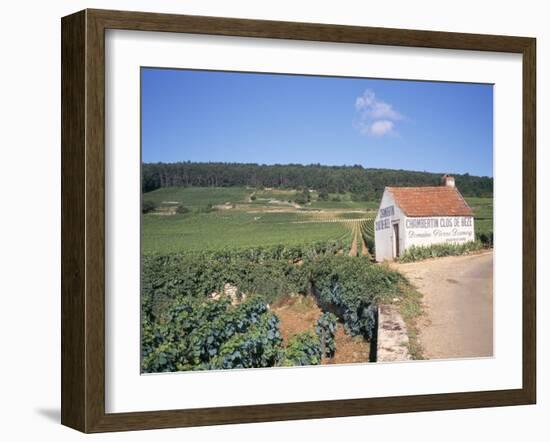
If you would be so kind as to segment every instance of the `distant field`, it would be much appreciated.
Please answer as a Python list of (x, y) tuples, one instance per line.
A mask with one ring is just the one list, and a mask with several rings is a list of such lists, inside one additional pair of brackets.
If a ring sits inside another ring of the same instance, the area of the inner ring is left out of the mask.
[(487, 233), (493, 231), (493, 198), (466, 197), (465, 200), (474, 212), (474, 226), (476, 233)]
[(360, 201), (360, 202), (348, 200), (346, 201), (332, 201), (315, 201), (311, 203), (308, 207), (321, 209), (360, 209), (364, 210), (369, 209), (378, 208), (378, 203), (372, 202), (366, 202)]
[(340, 194), (332, 193), (328, 195), (328, 200), (325, 201), (321, 200), (317, 200), (317, 193), (314, 193), (315, 200), (307, 207), (323, 209), (349, 209), (372, 210), (377, 210), (379, 206), (379, 201), (356, 201), (352, 200), (351, 193), (346, 193)]
[(271, 213), (257, 214), (240, 211), (216, 211), (218, 212), (167, 216), (161, 216), (149, 214), (142, 216), (142, 250), (143, 254), (166, 253), (197, 250), (213, 250), (225, 248), (247, 248), (257, 246), (306, 244), (318, 241), (351, 238), (351, 229), (341, 222), (316, 222), (306, 215), (298, 213)]
[(254, 193), (257, 198), (262, 199), (274, 199), (286, 201), (287, 200), (292, 200), (296, 197), (297, 191), (292, 189), (288, 190), (284, 189), (273, 189), (267, 190), (259, 190)]
[[(270, 207), (280, 205), (288, 205), (288, 201), (293, 202), (299, 192), (292, 189), (277, 189), (255, 190), (243, 187), (165, 187), (144, 194), (143, 199), (162, 205), (180, 204), (191, 209), (227, 203), (247, 204)], [(311, 195), (312, 201), (308, 204), (303, 205), (304, 208), (319, 209), (341, 209), (378, 210), (379, 201), (352, 201), (350, 193), (338, 194), (329, 194), (329, 201), (318, 200), (318, 193), (312, 190)], [(255, 196), (253, 201), (249, 198)], [(338, 197), (338, 201), (333, 200)]]
[[(242, 187), (212, 188), (188, 187), (168, 187), (144, 194), (142, 199), (152, 201), (161, 206), (179, 204), (189, 208), (193, 212), (182, 215), (171, 215), (145, 214), (142, 219), (142, 250), (144, 254), (200, 250), (213, 250), (223, 248), (248, 248), (257, 246), (305, 244), (318, 241), (352, 238), (352, 229), (350, 225), (354, 220), (374, 218), (379, 205), (379, 201), (360, 202), (352, 201), (349, 194), (331, 194), (330, 198), (340, 197), (340, 201), (316, 201), (317, 194), (312, 192), (313, 203), (297, 208), (287, 202), (295, 197), (296, 190), (255, 190)], [(475, 233), (493, 232), (493, 198), (465, 198), (475, 213)], [(218, 205), (226, 203), (236, 204), (236, 208), (219, 210), (207, 213), (199, 213), (196, 209), (203, 209), (210, 205)], [(251, 195), (257, 196), (254, 201), (249, 200)], [(282, 202), (273, 203), (274, 199)]]
[(165, 187), (154, 191), (145, 193), (142, 199), (152, 201), (160, 205), (164, 203), (178, 203), (189, 208), (194, 208), (205, 207), (210, 204), (214, 205), (223, 204), (226, 202), (236, 203), (237, 202), (245, 202), (253, 191), (242, 187)]

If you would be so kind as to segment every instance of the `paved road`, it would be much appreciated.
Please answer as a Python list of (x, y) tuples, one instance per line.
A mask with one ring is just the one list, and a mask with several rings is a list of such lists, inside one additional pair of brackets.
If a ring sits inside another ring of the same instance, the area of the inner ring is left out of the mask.
[(410, 281), (422, 293), (425, 312), (423, 317), (419, 322), (419, 334), (424, 356), (428, 359), (440, 359), (470, 357), (485, 357), (493, 355), (493, 256), (492, 251), (469, 256), (441, 258), (406, 264), (394, 264), (396, 268), (407, 276)]

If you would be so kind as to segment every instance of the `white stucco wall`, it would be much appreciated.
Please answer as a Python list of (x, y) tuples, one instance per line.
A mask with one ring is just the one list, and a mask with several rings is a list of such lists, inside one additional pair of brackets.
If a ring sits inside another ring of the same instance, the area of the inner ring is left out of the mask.
[(405, 217), (400, 208), (396, 205), (392, 194), (386, 190), (383, 195), (379, 209), (374, 223), (375, 243), (375, 257), (376, 261), (392, 260), (394, 257), (394, 233), (393, 224), (398, 222), (399, 226), (400, 237), (399, 245), (402, 252), (405, 248), (404, 222)]
[(375, 257), (378, 262), (395, 259), (394, 240), (394, 230), (393, 226), (396, 222), (399, 226), (399, 249), (401, 254), (412, 245), (421, 246), (448, 242), (457, 244), (475, 240), (474, 220), (472, 216), (462, 217), (464, 216), (406, 217), (395, 201), (392, 194), (386, 190), (383, 195), (379, 209), (374, 223), (375, 243)]
[(405, 228), (405, 247), (407, 248), (413, 245), (420, 246), (427, 246), (432, 244), (447, 243), (453, 243), (458, 244), (475, 240), (474, 227), (474, 219), (470, 216), (465, 217), (461, 216), (455, 217), (406, 217), (404, 222)]

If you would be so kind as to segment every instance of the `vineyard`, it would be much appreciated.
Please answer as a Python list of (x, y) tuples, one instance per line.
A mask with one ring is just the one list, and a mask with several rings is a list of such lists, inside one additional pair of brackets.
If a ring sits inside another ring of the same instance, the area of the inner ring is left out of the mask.
[[(403, 299), (404, 306), (410, 293), (408, 284), (397, 272), (373, 263), (375, 202), (356, 202), (345, 194), (328, 194), (323, 201), (315, 191), (305, 192), (291, 189), (207, 188), (182, 188), (164, 187), (144, 195), (150, 199), (142, 220), (142, 373), (197, 370), (329, 364), (335, 362), (367, 362), (373, 358), (368, 346), (375, 338), (377, 304)], [(492, 204), (489, 199), (475, 198), (470, 202), (476, 214), (476, 229), (492, 241)], [(277, 307), (290, 299), (291, 307)], [(299, 299), (314, 299), (312, 306)], [(362, 354), (359, 359), (350, 355)]]
[[(319, 365), (324, 358), (331, 358), (338, 350), (335, 345), (334, 336), (337, 321), (341, 321), (350, 336), (362, 336), (367, 342), (373, 339), (376, 303), (402, 295), (402, 278), (398, 273), (374, 264), (368, 258), (337, 255), (332, 248), (257, 253), (254, 249), (240, 253), (198, 254), (144, 257), (142, 283), (142, 371), (146, 373), (172, 371), (306, 365)], [(291, 336), (287, 344), (283, 345), (278, 317), (271, 311), (270, 304), (289, 293), (305, 296), (313, 293), (324, 312), (313, 329), (304, 331)], [(228, 284), (238, 289), (229, 295), (226, 289)], [(301, 257), (300, 266), (292, 261), (295, 257)]]
[[(351, 249), (353, 242), (357, 243), (365, 231), (362, 226), (372, 222), (376, 213), (371, 204), (357, 204), (344, 195), (339, 195), (340, 201), (328, 201), (334, 204), (332, 209), (320, 209), (313, 207), (319, 202), (317, 192), (310, 192), (311, 201), (299, 205), (292, 199), (298, 197), (295, 190), (258, 190), (242, 188), (168, 188), (159, 189), (146, 194), (147, 201), (154, 209), (142, 217), (142, 253), (146, 255), (153, 254), (170, 254), (182, 252), (228, 249), (248, 249), (260, 246), (303, 246), (322, 241), (340, 241), (349, 243), (344, 249)], [(359, 242), (359, 254), (368, 255), (363, 253)], [(350, 251), (342, 249), (343, 254)]]

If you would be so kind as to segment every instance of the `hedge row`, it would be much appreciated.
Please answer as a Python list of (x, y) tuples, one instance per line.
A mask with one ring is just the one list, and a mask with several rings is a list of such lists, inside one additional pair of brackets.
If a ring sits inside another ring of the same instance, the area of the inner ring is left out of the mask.
[(237, 258), (247, 259), (251, 262), (260, 262), (271, 259), (295, 261), (306, 259), (312, 259), (320, 256), (329, 255), (333, 255), (339, 252), (349, 252), (350, 240), (340, 240), (317, 241), (304, 244), (290, 245), (279, 245), (261, 246), (250, 248), (229, 248), (214, 250), (182, 252), (178, 254), (168, 255), (164, 255), (148, 254), (147, 257), (160, 257), (187, 256), (197, 257), (198, 256), (209, 257), (218, 260), (231, 260)]
[(272, 302), (278, 295), (292, 293), (304, 293), (308, 288), (307, 276), (300, 267), (284, 260), (278, 260), (272, 259), (259, 262), (250, 261), (239, 256), (229, 259), (205, 255), (192, 256), (188, 255), (174, 255), (167, 257), (152, 257), (144, 258), (142, 262), (142, 301), (144, 310), (151, 314), (158, 315), (166, 304), (178, 297), (194, 298), (200, 300), (210, 297), (214, 293), (223, 293), (224, 287), (227, 283), (234, 285), (243, 293), (254, 294), (261, 294), (267, 302)]
[(352, 335), (362, 335), (368, 340), (372, 339), (374, 332), (377, 304), (381, 301), (390, 299), (400, 294), (400, 282), (404, 281), (403, 277), (398, 273), (384, 266), (371, 264), (367, 258), (361, 257), (333, 257), (319, 259), (314, 263), (310, 276), (313, 286), (314, 292), (317, 296), (323, 309), (328, 310), (334, 309), (336, 314), (342, 319), (347, 331)]
[(294, 263), (301, 261), (311, 261), (322, 256), (333, 256), (344, 248), (340, 241), (316, 242), (305, 246), (277, 246), (237, 250), (222, 250), (214, 252), (199, 252), (164, 255), (146, 255), (142, 257), (142, 297), (146, 298), (144, 308), (151, 310), (154, 305), (161, 305), (178, 296), (187, 296), (201, 299), (215, 292), (222, 293), (225, 283), (237, 286), (242, 293), (261, 293), (268, 302), (282, 294), (307, 292), (309, 284), (306, 273)]
[(328, 357), (333, 357), (335, 353), (336, 347), (335, 337), (335, 333), (337, 322), (337, 317), (333, 314), (329, 312), (325, 312), (319, 317), (316, 327), (316, 333), (319, 338), (320, 345), (322, 354)]
[(319, 338), (317, 335), (310, 331), (299, 333), (291, 337), (284, 351), (281, 365), (286, 366), (320, 365), (322, 356), (322, 350)]
[(490, 232), (477, 232), (476, 235), (476, 240), (480, 242), (486, 247), (493, 247), (494, 243), (494, 235), (492, 231), (488, 231)]

